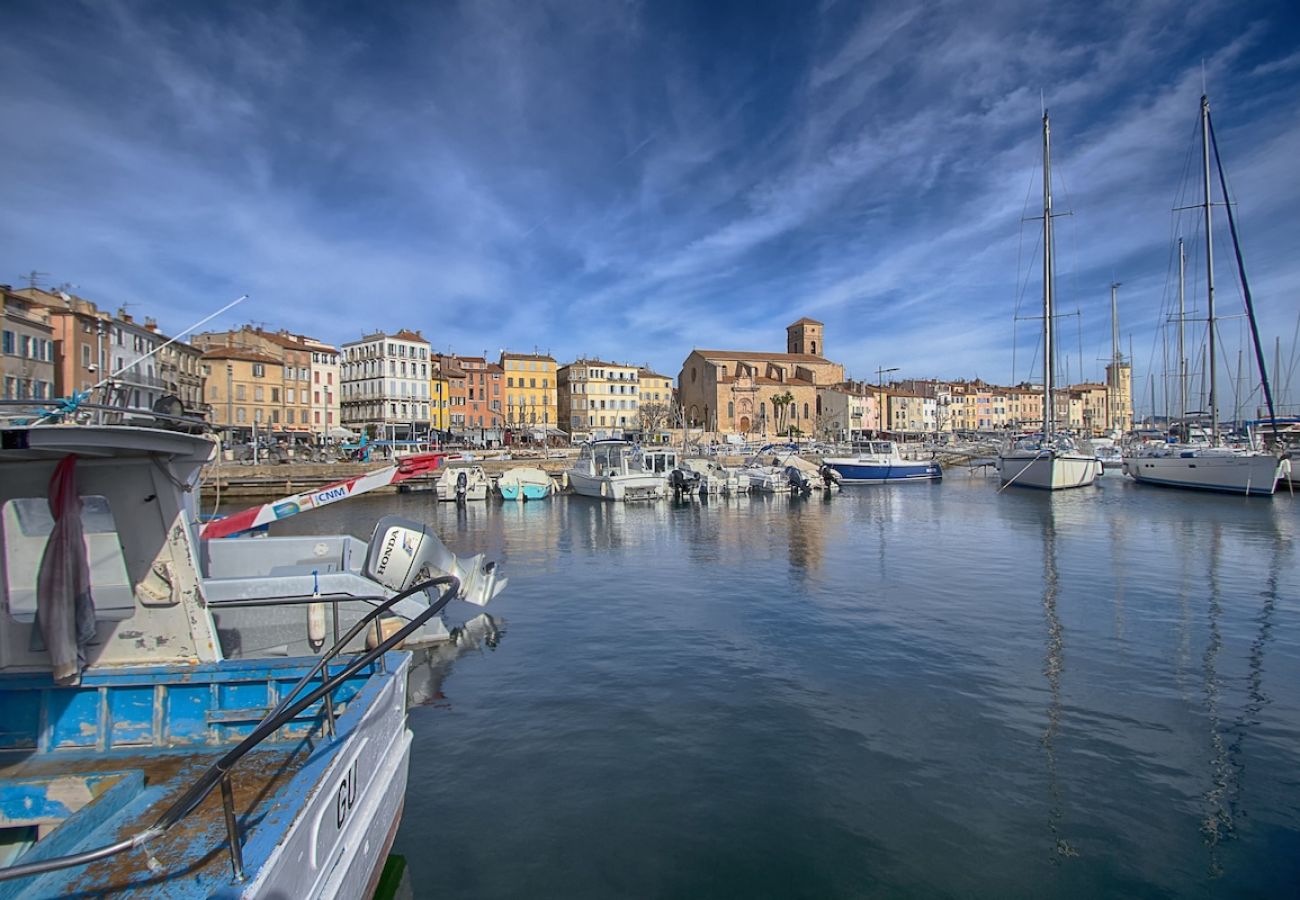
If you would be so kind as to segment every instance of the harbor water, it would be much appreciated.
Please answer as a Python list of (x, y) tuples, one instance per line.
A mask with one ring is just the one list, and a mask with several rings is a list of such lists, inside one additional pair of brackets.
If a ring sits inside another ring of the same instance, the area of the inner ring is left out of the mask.
[(998, 495), (995, 480), (956, 472), (942, 483), (853, 488), (827, 499), (762, 496), (687, 503), (613, 504), (567, 496), (532, 504), (436, 504), (428, 494), (364, 498), (280, 523), (274, 533), (348, 532), (367, 537), (378, 516), (393, 513), (433, 523), (454, 552), (485, 552), (500, 560), (511, 584), (488, 611), (504, 623), (500, 640), (455, 660), (432, 704), (411, 711), (414, 740), (404, 818), (394, 851), (406, 857), (417, 897), (1292, 896), (1300, 881), (1300, 504), (1285, 494), (1266, 500), (1152, 489), (1109, 474), (1094, 488), (1051, 494), (1011, 489)]

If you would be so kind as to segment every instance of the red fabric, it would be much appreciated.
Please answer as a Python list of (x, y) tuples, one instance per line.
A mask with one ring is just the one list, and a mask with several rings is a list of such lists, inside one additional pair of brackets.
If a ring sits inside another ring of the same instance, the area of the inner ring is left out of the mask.
[(38, 626), (51, 657), (54, 681), (60, 684), (77, 684), (85, 662), (85, 648), (95, 637), (95, 625), (88, 562), (81, 517), (82, 502), (77, 492), (75, 476), (76, 455), (68, 455), (56, 466), (49, 488), (49, 501), (54, 523), (43, 554), (38, 572)]

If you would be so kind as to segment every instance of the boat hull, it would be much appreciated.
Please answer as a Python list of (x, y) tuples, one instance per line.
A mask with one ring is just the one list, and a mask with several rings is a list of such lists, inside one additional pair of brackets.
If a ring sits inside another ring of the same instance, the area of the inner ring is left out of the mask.
[(1030, 452), (1022, 455), (1013, 453), (1000, 455), (997, 460), (997, 468), (1001, 485), (1044, 490), (1058, 490), (1085, 487), (1093, 484), (1102, 472), (1101, 462), (1094, 456), (1071, 453)]
[(513, 484), (500, 484), (499, 489), (503, 499), (509, 501), (524, 501), (545, 499), (549, 494), (548, 488), (543, 485), (520, 483)]
[(653, 474), (592, 476), (573, 470), (569, 470), (569, 483), (574, 492), (579, 495), (615, 501), (644, 500), (660, 499), (665, 496), (666, 481), (663, 477)]
[(1290, 474), (1290, 461), (1264, 454), (1218, 455), (1187, 454), (1183, 455), (1125, 457), (1123, 464), (1125, 473), (1140, 483), (1176, 488), (1256, 496), (1268, 496), (1275, 493), (1278, 482)]
[(850, 459), (823, 459), (824, 464), (840, 475), (843, 484), (877, 484), (901, 482), (940, 480), (943, 472), (937, 463), (925, 462), (884, 463)]

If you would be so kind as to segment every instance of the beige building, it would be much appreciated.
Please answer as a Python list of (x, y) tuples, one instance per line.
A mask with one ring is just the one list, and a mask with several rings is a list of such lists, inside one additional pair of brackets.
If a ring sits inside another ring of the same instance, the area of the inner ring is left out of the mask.
[(430, 428), (431, 347), (421, 332), (402, 329), (391, 335), (384, 332), (373, 333), (343, 345), (341, 357), (341, 414), (344, 426), (355, 432), (372, 431), (376, 437), (387, 439), (420, 439), (428, 435)]
[(206, 398), (211, 410), (209, 420), (219, 426), (228, 427), (236, 440), (246, 440), (255, 429), (261, 434), (282, 430), (284, 373), (284, 363), (272, 356), (243, 348), (218, 346), (204, 352), (201, 359), (205, 380)]
[[(205, 351), (215, 349), (241, 349), (278, 361), (282, 380), (276, 387), (279, 409), (276, 419), (276, 429), (288, 433), (308, 434), (314, 431), (312, 424), (310, 395), (311, 385), (311, 351), (300, 336), (293, 335), (286, 331), (271, 332), (251, 325), (246, 325), (237, 330), (221, 332), (208, 332), (194, 335), (191, 343)], [(211, 404), (211, 385), (208, 392)]]
[(787, 327), (787, 353), (695, 349), (686, 359), (678, 377), (678, 398), (688, 425), (715, 432), (754, 435), (784, 434), (795, 428), (796, 433), (813, 434), (817, 426), (818, 389), (844, 382), (844, 366), (824, 359), (824, 324), (805, 317)]
[[(1118, 361), (1107, 365), (1106, 371), (1108, 394), (1108, 413), (1106, 421), (1106, 430), (1122, 433), (1132, 430), (1134, 409), (1132, 390), (1132, 370), (1130, 362)], [(1182, 416), (1186, 411), (1178, 411), (1178, 415)]]
[(297, 336), (310, 355), (310, 425), (313, 432), (322, 437), (329, 436), (331, 431), (341, 429), (340, 381), (341, 377), (340, 352), (338, 348), (308, 336)]
[(816, 430), (816, 437), (826, 440), (851, 440), (855, 432), (877, 431), (878, 411), (876, 389), (868, 386), (847, 382), (840, 385), (818, 388), (818, 401), (821, 412)]
[(201, 417), (206, 416), (206, 405), (203, 398), (202, 350), (178, 340), (162, 345), (157, 355), (159, 375), (165, 392), (179, 399), (186, 415)]
[(8, 286), (0, 286), (0, 298), (3, 302), (3, 352), (0, 356), (0, 365), (3, 369), (3, 398), (7, 400), (47, 400), (56, 396), (55, 335), (47, 309), (27, 298), (10, 290)]
[(558, 401), (561, 429), (567, 431), (572, 441), (618, 437), (640, 430), (639, 366), (592, 359), (581, 359), (558, 369), (559, 396)]

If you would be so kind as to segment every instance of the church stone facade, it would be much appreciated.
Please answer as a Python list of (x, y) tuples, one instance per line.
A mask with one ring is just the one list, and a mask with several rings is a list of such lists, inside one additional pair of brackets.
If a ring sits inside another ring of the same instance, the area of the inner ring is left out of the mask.
[[(825, 358), (824, 323), (804, 317), (787, 327), (787, 353), (695, 349), (685, 360), (678, 377), (680, 404), (689, 425), (710, 431), (756, 437), (784, 434), (791, 425), (806, 436), (815, 433), (820, 412), (817, 389), (844, 382), (844, 367)], [(782, 404), (783, 397), (793, 398)]]

